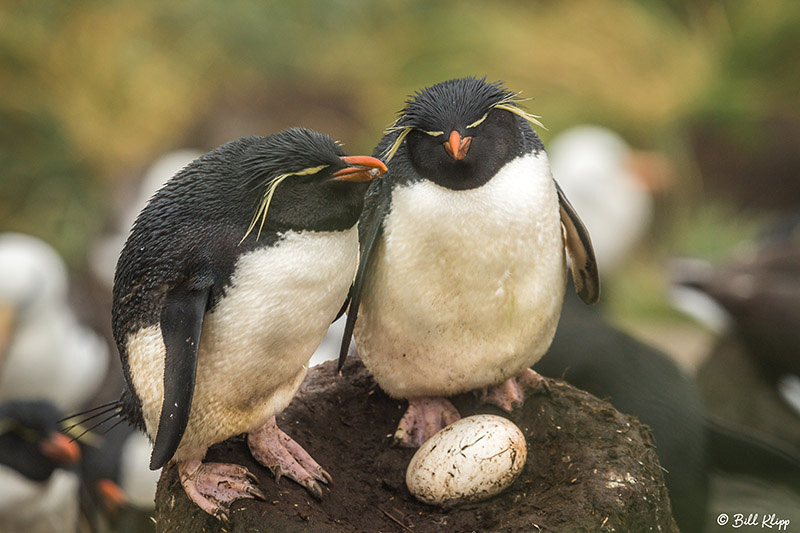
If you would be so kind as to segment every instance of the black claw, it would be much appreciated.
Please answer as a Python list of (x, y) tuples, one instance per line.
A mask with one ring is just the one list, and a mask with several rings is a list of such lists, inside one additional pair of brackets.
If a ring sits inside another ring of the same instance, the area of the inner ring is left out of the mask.
[(255, 498), (264, 501), (266, 501), (266, 497), (258, 488), (254, 487), (246, 487), (246, 492)]
[(276, 465), (275, 467), (269, 467), (269, 468), (273, 474), (275, 479), (275, 481), (277, 484), (280, 480), (282, 476), (282, 471), (280, 467)]
[(310, 494), (317, 500), (321, 500), (323, 495), (322, 490), (319, 484), (315, 481), (311, 481), (306, 487)]
[(327, 484), (331, 484), (333, 480), (331, 475), (326, 471), (320, 467), (319, 469), (320, 473), (324, 478), (322, 481)]

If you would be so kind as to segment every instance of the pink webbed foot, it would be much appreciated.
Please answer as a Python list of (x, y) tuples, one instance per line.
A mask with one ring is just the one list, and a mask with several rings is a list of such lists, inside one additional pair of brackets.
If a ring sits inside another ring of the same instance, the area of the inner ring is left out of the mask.
[(322, 489), (317, 481), (327, 484), (332, 481), (331, 476), (296, 442), (277, 427), (274, 415), (266, 424), (255, 431), (248, 433), (247, 441), (252, 455), (257, 461), (271, 470), (275, 476), (277, 483), (283, 475), (305, 487), (317, 500), (322, 498)]
[(409, 405), (396, 430), (393, 440), (396, 445), (407, 447), (419, 447), (438, 431), (460, 419), (460, 415), (451, 402), (444, 398), (423, 397), (409, 400)]
[(255, 498), (264, 500), (265, 496), (256, 486), (257, 478), (243, 466), (229, 463), (203, 463), (198, 459), (177, 463), (180, 481), (187, 495), (204, 511), (222, 520), (227, 522), (230, 505), (233, 501), (244, 498)]
[(499, 385), (483, 391), (483, 401), (494, 405), (510, 413), (515, 408), (520, 406), (524, 403), (526, 390), (534, 390), (545, 385), (545, 381), (543, 377), (533, 370), (528, 368), (518, 375), (507, 380)]

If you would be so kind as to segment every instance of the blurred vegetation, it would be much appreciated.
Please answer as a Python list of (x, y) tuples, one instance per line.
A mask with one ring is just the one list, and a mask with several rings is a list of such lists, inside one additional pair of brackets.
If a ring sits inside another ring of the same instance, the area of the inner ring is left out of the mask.
[[(527, 108), (545, 118), (544, 140), (575, 123), (599, 123), (615, 129), (637, 147), (661, 149), (676, 162), (680, 178), (643, 257), (652, 266), (669, 253), (718, 257), (753, 229), (772, 207), (786, 207), (787, 196), (780, 206), (747, 201), (762, 176), (745, 174), (739, 184), (745, 192), (728, 196), (725, 176), (743, 168), (751, 173), (765, 159), (794, 176), (798, 150), (800, 77), (800, 1), (717, 0), (435, 1), (370, 2), (365, 0), (299, 1), (252, 0), (173, 2), (114, 0), (4, 1), (0, 6), (0, 229), (32, 232), (55, 245), (73, 268), (80, 268), (89, 245), (113, 215), (115, 191), (162, 152), (188, 144), (205, 149), (242, 134), (267, 133), (295, 124), (318, 128), (342, 140), (351, 152), (369, 152), (406, 97), (417, 88), (451, 77), (474, 74), (502, 80), (531, 99)], [(633, 284), (657, 285), (651, 267), (634, 267)], [(223, 127), (228, 116), (242, 118)]]

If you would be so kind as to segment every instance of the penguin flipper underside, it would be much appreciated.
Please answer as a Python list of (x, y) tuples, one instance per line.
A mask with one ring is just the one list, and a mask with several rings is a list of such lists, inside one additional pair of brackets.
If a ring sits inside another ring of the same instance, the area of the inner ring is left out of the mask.
[(337, 370), (341, 370), (346, 360), (356, 321), (363, 288), (377, 241), (382, 232), (383, 221), (388, 211), (389, 199), (384, 190), (382, 181), (376, 181), (365, 199), (365, 207), (359, 223), (359, 236), (361, 252), (360, 260), (354, 281), (348, 296), (349, 306), (345, 328), (340, 349)]
[(571, 272), (576, 291), (585, 304), (593, 305), (599, 300), (600, 286), (598, 268), (596, 259), (589, 234), (574, 208), (568, 200), (557, 182), (555, 184), (558, 196), (561, 222), (564, 233), (565, 244), (570, 260)]
[(200, 278), (195, 277), (172, 288), (167, 294), (160, 321), (166, 351), (164, 369), (164, 397), (155, 441), (149, 468), (153, 470), (160, 468), (170, 460), (178, 447), (188, 422), (195, 382), (198, 349), (204, 316), (209, 300), (213, 283)]

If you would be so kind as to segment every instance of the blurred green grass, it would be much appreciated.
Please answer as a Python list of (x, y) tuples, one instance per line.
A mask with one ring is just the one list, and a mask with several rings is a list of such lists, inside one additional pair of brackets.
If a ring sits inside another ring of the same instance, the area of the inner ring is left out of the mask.
[(793, 0), (758, 1), (612, 0), (478, 2), (473, 0), (384, 2), (307, 0), (294, 2), (244, 0), (179, 2), (70, 0), (58, 2), (5, 1), (0, 7), (0, 205), (0, 229), (30, 232), (54, 244), (74, 270), (82, 266), (89, 245), (113, 214), (112, 193), (161, 153), (190, 141), (202, 144), (213, 138), (196, 134), (199, 124), (214, 128), (222, 112), (233, 107), (251, 111), (256, 124), (229, 127), (232, 136), (270, 132), (295, 123), (333, 132), (352, 152), (369, 152), (408, 94), (420, 87), (452, 77), (474, 74), (502, 80), (529, 99), (528, 110), (543, 116), (545, 144), (552, 135), (577, 123), (601, 123), (619, 132), (635, 146), (664, 150), (678, 165), (677, 191), (663, 206), (651, 239), (625, 272), (607, 286), (612, 312), (669, 314), (663, 302), (665, 258), (674, 254), (718, 258), (753, 232), (770, 208), (744, 213), (736, 201), (711, 191), (695, 156), (689, 129), (702, 123), (742, 150), (760, 151), (758, 132), (743, 126), (774, 116), (800, 125), (800, 55), (795, 44), (800, 33), (800, 3)]

